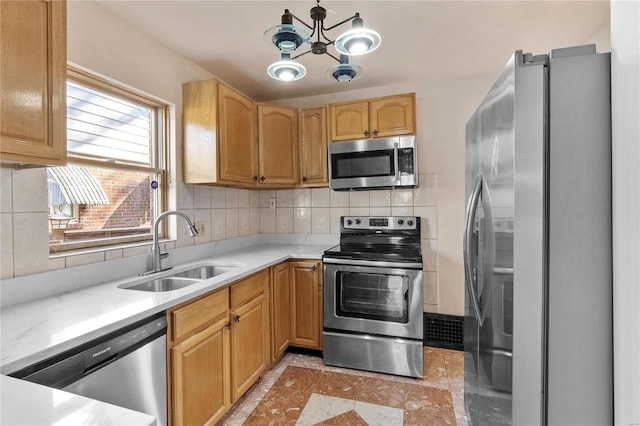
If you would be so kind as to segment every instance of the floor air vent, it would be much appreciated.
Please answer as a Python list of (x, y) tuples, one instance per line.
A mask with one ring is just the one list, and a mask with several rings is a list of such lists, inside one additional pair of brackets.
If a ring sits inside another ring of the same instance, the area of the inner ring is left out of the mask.
[(424, 345), (455, 350), (464, 350), (463, 343), (463, 339), (464, 317), (458, 316), (430, 313), (424, 313)]

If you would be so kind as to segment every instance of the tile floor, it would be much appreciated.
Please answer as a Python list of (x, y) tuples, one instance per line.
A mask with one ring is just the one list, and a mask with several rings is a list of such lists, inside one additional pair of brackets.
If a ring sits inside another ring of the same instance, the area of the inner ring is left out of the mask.
[(318, 425), (351, 426), (380, 425), (388, 426), (401, 425), (465, 425), (463, 395), (463, 352), (429, 347), (424, 347), (425, 377), (418, 379), (326, 366), (322, 362), (321, 354), (290, 352), (237, 402), (229, 413), (220, 421), (218, 425), (273, 425), (292, 424), (304, 426)]

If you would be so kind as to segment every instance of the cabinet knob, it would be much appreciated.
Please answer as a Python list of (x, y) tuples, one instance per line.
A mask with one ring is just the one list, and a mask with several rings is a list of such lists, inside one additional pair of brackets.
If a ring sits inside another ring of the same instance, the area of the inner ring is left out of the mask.
[(368, 130), (364, 130), (364, 136), (369, 136), (369, 131)]
[(318, 267), (317, 265), (318, 264), (314, 265), (311, 269), (312, 273), (313, 272), (317, 271)]
[(253, 177), (253, 179), (256, 183), (258, 180), (258, 176), (257, 175)]
[(266, 178), (265, 176), (261, 176), (260, 179), (261, 182), (263, 182), (267, 179)]
[(230, 329), (232, 324), (231, 321), (227, 321), (227, 323), (225, 325), (226, 328), (229, 329)]
[(373, 131), (373, 135), (376, 136), (377, 136), (379, 132), (377, 131), (379, 130), (375, 129)]
[(240, 321), (240, 316), (238, 314), (234, 314), (233, 317), (234, 321), (237, 323), (241, 322)]
[(303, 182), (307, 182), (307, 177), (305, 176), (303, 176), (302, 179)]

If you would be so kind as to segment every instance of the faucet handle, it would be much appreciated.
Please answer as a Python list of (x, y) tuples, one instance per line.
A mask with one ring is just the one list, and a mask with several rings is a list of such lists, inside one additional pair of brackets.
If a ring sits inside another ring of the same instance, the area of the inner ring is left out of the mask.
[(166, 250), (166, 243), (162, 243), (161, 246), (159, 255), (161, 259), (167, 258), (169, 255), (169, 254)]

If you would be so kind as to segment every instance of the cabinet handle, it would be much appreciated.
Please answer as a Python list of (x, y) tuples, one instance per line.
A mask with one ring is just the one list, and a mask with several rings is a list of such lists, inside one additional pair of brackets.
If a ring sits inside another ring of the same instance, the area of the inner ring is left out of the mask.
[(314, 265), (311, 269), (312, 273), (313, 272), (317, 271), (318, 267), (317, 265), (318, 264)]
[(307, 182), (307, 177), (305, 176), (302, 177), (302, 182)]
[(240, 321), (240, 316), (237, 314), (233, 314), (233, 318), (236, 323), (239, 323)]
[(229, 329), (230, 329), (232, 324), (231, 321), (227, 321), (227, 323), (225, 325), (226, 328)]
[(378, 135), (378, 130), (376, 129), (373, 130), (373, 135), (376, 136)]
[(368, 130), (364, 130), (364, 136), (369, 136), (369, 131)]
[(260, 179), (261, 182), (263, 182), (267, 179), (266, 178), (265, 176), (261, 176)]
[(257, 175), (253, 177), (253, 179), (256, 183), (258, 180), (258, 176)]

